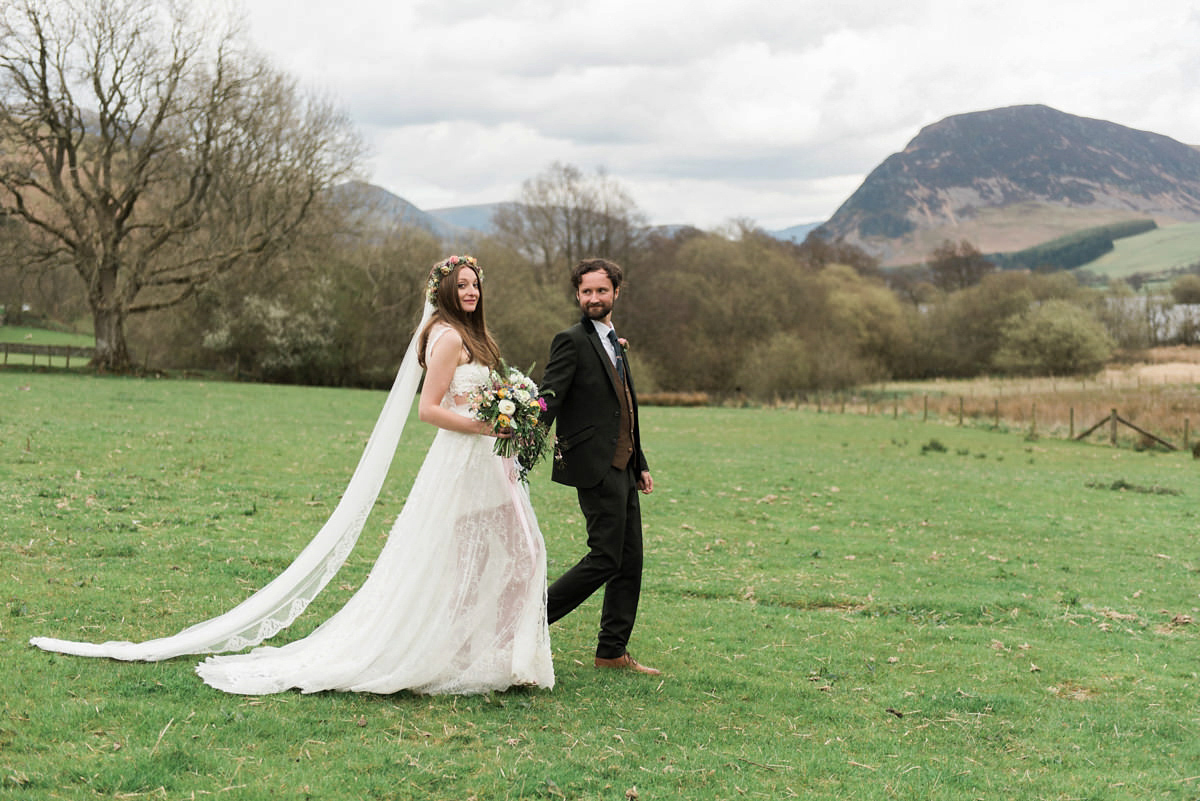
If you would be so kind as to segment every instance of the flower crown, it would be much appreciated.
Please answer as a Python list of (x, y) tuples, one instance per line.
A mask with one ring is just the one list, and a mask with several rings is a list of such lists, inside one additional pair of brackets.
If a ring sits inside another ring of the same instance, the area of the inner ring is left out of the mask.
[(475, 272), (482, 284), (483, 274), (474, 257), (469, 255), (459, 256), (455, 255), (436, 263), (431, 270), (427, 285), (427, 298), (430, 305), (436, 306), (438, 289), (441, 279), (464, 266), (470, 266)]

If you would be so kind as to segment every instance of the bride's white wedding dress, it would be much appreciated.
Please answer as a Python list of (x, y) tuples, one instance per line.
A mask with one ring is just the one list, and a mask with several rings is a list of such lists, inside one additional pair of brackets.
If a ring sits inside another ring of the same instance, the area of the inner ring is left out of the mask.
[[(493, 453), (494, 438), (439, 429), (410, 494), (368, 579), (346, 605), (305, 639), (279, 647), (261, 647), (245, 655), (211, 657), (196, 668), (205, 682), (219, 689), (238, 694), (265, 694), (296, 687), (304, 691), (339, 690), (391, 693), (404, 689), (422, 693), (480, 693), (520, 685), (553, 686), (553, 676), (545, 611), (545, 550), (525, 488), (512, 478), (512, 467)], [(469, 416), (468, 407), (454, 407), (452, 397), (469, 393), (488, 379), (489, 369), (476, 363), (458, 366), (443, 405)]]
[[(244, 654), (208, 658), (196, 670), (207, 684), (227, 692), (251, 695), (274, 693), (293, 688), (306, 692), (337, 690), (385, 693), (407, 690), (418, 693), (482, 693), (522, 685), (552, 688), (554, 680), (545, 610), (546, 564), (544, 544), (525, 486), (516, 481), (511, 463), (493, 454), (494, 438), (439, 429), (403, 508), (368, 578), (345, 606), (305, 638), (279, 647), (261, 647)], [(316, 556), (317, 565), (266, 600), (256, 601), (290, 573), (316, 544), (320, 534), (287, 572), (237, 609), (168, 638), (144, 643), (89, 644), (35, 637), (32, 643), (48, 650), (121, 659), (161, 659), (176, 655), (243, 648), (287, 626), (345, 560), (345, 536)], [(474, 363), (458, 366), (442, 405), (466, 416), (471, 410), (453, 403), (488, 379), (488, 367)], [(289, 612), (269, 611), (290, 606)]]

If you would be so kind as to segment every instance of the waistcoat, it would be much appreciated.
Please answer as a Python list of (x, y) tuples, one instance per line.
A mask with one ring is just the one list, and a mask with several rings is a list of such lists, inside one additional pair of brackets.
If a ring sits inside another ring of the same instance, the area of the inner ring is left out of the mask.
[(621, 381), (614, 366), (610, 366), (615, 383), (621, 388), (618, 397), (620, 412), (620, 416), (617, 442), (612, 463), (612, 467), (622, 470), (626, 468), (633, 454), (634, 444), (634, 435), (633, 404), (632, 397), (628, 383)]

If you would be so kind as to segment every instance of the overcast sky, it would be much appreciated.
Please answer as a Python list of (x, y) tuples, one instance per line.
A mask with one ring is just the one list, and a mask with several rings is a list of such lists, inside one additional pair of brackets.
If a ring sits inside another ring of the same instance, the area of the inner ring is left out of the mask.
[(767, 230), (827, 219), (883, 158), (902, 149), (923, 127), (953, 114), (1035, 102), (1200, 144), (1200, 5), (1190, 0), (898, 0), (292, 0), (244, 0), (249, 37), (281, 68), (340, 102), (372, 148), (366, 178), (424, 209), (515, 199), (523, 182), (558, 160), (591, 172), (601, 167), (625, 186), (652, 223), (716, 227), (736, 218), (750, 218)]

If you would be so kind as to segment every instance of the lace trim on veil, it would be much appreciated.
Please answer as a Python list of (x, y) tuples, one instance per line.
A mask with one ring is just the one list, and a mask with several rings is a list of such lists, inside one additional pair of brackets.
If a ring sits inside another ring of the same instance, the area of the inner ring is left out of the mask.
[(230, 611), (189, 627), (172, 636), (137, 643), (113, 641), (98, 644), (39, 637), (31, 639), (30, 644), (45, 650), (83, 656), (107, 657), (127, 661), (157, 661), (187, 654), (214, 653), (239, 650), (256, 645), (289, 626), (311, 603), (343, 565), (355, 545), (387, 475), (423, 372), (417, 357), (418, 336), (434, 310), (427, 303), (420, 323), (410, 342), (395, 381), (351, 479), (339, 503), (321, 529), (284, 572)]

